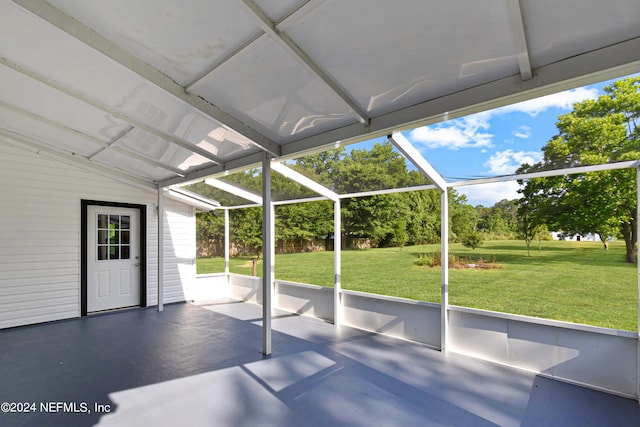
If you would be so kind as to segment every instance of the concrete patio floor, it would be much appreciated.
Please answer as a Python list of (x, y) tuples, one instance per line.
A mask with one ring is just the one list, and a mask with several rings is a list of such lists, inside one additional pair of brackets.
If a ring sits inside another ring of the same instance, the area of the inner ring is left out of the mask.
[(273, 320), (273, 355), (265, 358), (261, 353), (261, 306), (228, 300), (194, 304), (171, 304), (158, 314), (153, 307), (0, 331), (0, 402), (13, 402), (14, 412), (0, 412), (0, 425), (98, 426), (432, 426), (640, 426), (640, 406), (636, 401), (544, 378), (535, 374), (456, 355), (443, 356), (440, 352), (413, 343), (345, 327), (338, 328), (316, 319), (276, 311)]

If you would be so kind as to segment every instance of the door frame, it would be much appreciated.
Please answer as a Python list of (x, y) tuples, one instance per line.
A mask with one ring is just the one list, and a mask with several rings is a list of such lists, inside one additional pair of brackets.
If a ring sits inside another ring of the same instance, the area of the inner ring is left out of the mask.
[(80, 247), (81, 271), (81, 316), (87, 316), (88, 261), (87, 246), (88, 234), (88, 222), (87, 215), (89, 206), (96, 206), (137, 209), (140, 215), (139, 233), (140, 251), (140, 267), (139, 271), (140, 289), (140, 307), (146, 307), (147, 303), (147, 286), (146, 279), (147, 261), (146, 248), (147, 244), (146, 239), (146, 229), (147, 223), (146, 214), (147, 206), (139, 204), (122, 203), (81, 199), (81, 243)]

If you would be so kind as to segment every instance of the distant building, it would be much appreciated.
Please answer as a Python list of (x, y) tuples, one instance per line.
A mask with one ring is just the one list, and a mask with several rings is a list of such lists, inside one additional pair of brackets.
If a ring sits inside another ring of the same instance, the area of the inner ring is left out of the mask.
[[(555, 231), (550, 233), (551, 237), (555, 240), (574, 241), (600, 242), (602, 240), (598, 234), (590, 233), (584, 235), (576, 234), (572, 235), (566, 234), (563, 232), (559, 232)], [(609, 236), (606, 241), (613, 241), (615, 240), (613, 236)]]

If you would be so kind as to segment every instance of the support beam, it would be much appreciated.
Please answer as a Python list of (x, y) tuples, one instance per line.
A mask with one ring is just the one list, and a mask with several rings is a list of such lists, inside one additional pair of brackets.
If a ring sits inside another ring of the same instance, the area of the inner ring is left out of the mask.
[(187, 173), (184, 178), (172, 178), (159, 182), (165, 187), (169, 187), (187, 185), (200, 182), (205, 178), (212, 177), (220, 177), (239, 172), (241, 172), (261, 166), (262, 152), (257, 152), (235, 160), (231, 160), (225, 163), (224, 166), (218, 165), (211, 165), (200, 168)]
[(204, 181), (206, 184), (240, 197), (258, 204), (262, 204), (263, 198), (251, 192), (241, 188), (229, 183), (216, 179), (211, 178)]
[(447, 183), (442, 177), (415, 148), (402, 133), (396, 131), (393, 135), (389, 135), (388, 138), (394, 145), (399, 150), (418, 168), (420, 172), (424, 174), (440, 191), (445, 191), (447, 187)]
[(197, 208), (203, 211), (208, 212), (212, 211), (220, 207), (220, 203), (213, 201), (215, 200), (208, 199), (195, 193), (179, 188), (174, 188), (170, 189), (164, 189), (166, 192), (166, 196), (181, 201)]
[(520, 174), (507, 175), (484, 178), (479, 178), (467, 180), (448, 183), (449, 188), (484, 184), (502, 182), (517, 180), (521, 180), (564, 175), (586, 173), (608, 170), (624, 169), (628, 168), (637, 167), (640, 161), (635, 160), (633, 161), (627, 161), (601, 164), (599, 165), (579, 166), (575, 167)]
[(158, 278), (157, 287), (158, 300), (157, 311), (162, 312), (164, 308), (164, 192), (162, 187), (158, 186), (157, 205), (157, 235), (158, 245), (157, 249), (158, 255), (158, 269), (157, 274)]
[[(638, 288), (637, 298), (638, 298), (637, 304), (638, 308), (638, 320), (637, 355), (637, 360), (636, 379), (637, 383), (636, 398), (640, 398), (640, 254), (637, 254), (637, 272), (638, 276), (637, 280)], [(636, 203), (637, 201), (636, 210), (636, 218), (637, 236), (640, 236), (640, 167), (636, 167)]]
[(519, 0), (508, 0), (508, 8), (509, 20), (511, 25), (513, 38), (516, 49), (521, 78), (523, 81), (531, 79), (533, 75), (529, 55), (528, 46), (527, 44), (523, 18)]
[(262, 167), (262, 184), (263, 202), (262, 206), (263, 220), (262, 230), (263, 236), (263, 266), (262, 283), (263, 299), (262, 303), (263, 315), (263, 326), (262, 330), (263, 352), (264, 355), (270, 355), (272, 351), (272, 335), (271, 326), (272, 298), (274, 266), (274, 261), (272, 255), (274, 246), (273, 223), (273, 206), (271, 202), (271, 160), (268, 153), (264, 153)]
[(229, 210), (224, 208), (224, 248), (225, 270), (225, 274), (229, 275), (230, 271), (230, 229)]
[(42, 19), (111, 59), (122, 66), (177, 98), (215, 120), (222, 125), (247, 138), (254, 144), (276, 156), (280, 155), (280, 149), (279, 145), (232, 116), (195, 94), (190, 93), (168, 76), (125, 50), (117, 44), (107, 39), (89, 27), (62, 12), (45, 1), (39, 0), (14, 0), (14, 2)]
[(273, 161), (271, 164), (273, 170), (280, 174), (317, 193), (335, 202), (339, 200), (339, 195), (305, 176), (281, 163)]
[(245, 5), (245, 10), (254, 18), (263, 31), (297, 62), (300, 66), (317, 79), (330, 91), (338, 97), (352, 110), (360, 123), (369, 123), (369, 118), (367, 112), (341, 88), (322, 70), (313, 62), (309, 56), (288, 37), (285, 33), (278, 30), (275, 24), (263, 10), (252, 0), (241, 0), (241, 4)]
[(441, 351), (444, 353), (448, 352), (448, 332), (449, 328), (448, 305), (449, 279), (448, 253), (449, 247), (448, 243), (449, 235), (448, 231), (449, 227), (448, 208), (448, 192), (445, 188), (441, 195), (441, 269), (442, 273), (441, 286)]
[(334, 326), (340, 326), (342, 322), (342, 312), (341, 289), (341, 204), (339, 199), (334, 202)]

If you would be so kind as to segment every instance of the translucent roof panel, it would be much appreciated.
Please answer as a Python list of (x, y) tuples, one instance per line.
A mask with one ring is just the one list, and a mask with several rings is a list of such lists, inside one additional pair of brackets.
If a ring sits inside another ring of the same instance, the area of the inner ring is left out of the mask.
[(76, 134), (20, 113), (0, 105), (0, 134), (7, 136), (15, 135), (25, 139), (30, 143), (40, 144), (40, 145), (54, 149), (56, 151), (68, 153), (76, 153), (82, 156), (89, 156), (100, 150), (103, 146)]
[[(181, 1), (165, 1), (151, 5), (145, 2), (80, 2), (63, 0), (53, 0), (49, 2), (74, 18), (85, 23), (107, 38), (112, 40), (183, 85), (188, 85), (196, 76), (201, 75), (222, 59), (260, 32), (254, 23), (235, 0), (190, 0), (187, 8)], [(126, 13), (122, 13), (117, 3), (126, 8)]]
[(113, 150), (104, 150), (97, 153), (93, 158), (94, 161), (107, 165), (126, 173), (138, 177), (151, 181), (157, 181), (164, 178), (168, 173), (166, 169), (161, 167), (156, 166), (144, 160), (139, 159), (125, 153), (118, 152)]
[[(640, 15), (638, 2), (634, 0), (618, 0), (608, 5), (607, 2), (590, 2), (588, 7), (579, 7), (586, 4), (581, 1), (559, 2), (552, 0), (530, 0), (520, 2), (527, 32), (527, 43), (530, 52), (532, 66), (537, 67), (551, 63), (587, 51), (593, 51), (611, 44), (616, 40), (629, 39), (631, 35), (636, 37), (640, 36), (640, 27), (637, 22)], [(563, 32), (563, 36), (560, 40), (556, 34), (559, 28)], [(594, 14), (594, 8), (600, 10)]]
[[(347, 87), (364, 110), (375, 116), (440, 95), (450, 90), (449, 85), (470, 86), (487, 80), (490, 75), (502, 77), (518, 73), (517, 48), (512, 38), (500, 36), (512, 28), (506, 8), (495, 7), (495, 3), (475, 2), (462, 4), (458, 1), (428, 2), (428, 11), (415, 13), (427, 3), (405, 2), (401, 5), (396, 2), (377, 2), (375, 8), (370, 7), (370, 0), (352, 1), (327, 1), (298, 19), (284, 25), (284, 30), (294, 38), (300, 47)], [(349, 25), (342, 25), (338, 17), (358, 16), (358, 20), (349, 20)], [(433, 39), (430, 43), (407, 41)]]
[(41, 122), (53, 122), (59, 125), (104, 142), (109, 142), (128, 129), (129, 124), (75, 98), (21, 73), (6, 67), (0, 67), (0, 79), (2, 86), (0, 93), (0, 102), (15, 111), (21, 111), (20, 115), (28, 115)]
[(165, 165), (170, 169), (178, 169), (184, 172), (197, 168), (210, 163), (209, 160), (199, 155), (140, 129), (134, 128), (129, 132), (122, 136), (117, 142), (117, 147), (123, 147)]
[(332, 129), (354, 123), (357, 121), (347, 106), (333, 93), (285, 52), (275, 42), (263, 37), (258, 40), (194, 85), (190, 90), (215, 103), (248, 123), (272, 139), (285, 143), (319, 131)]

